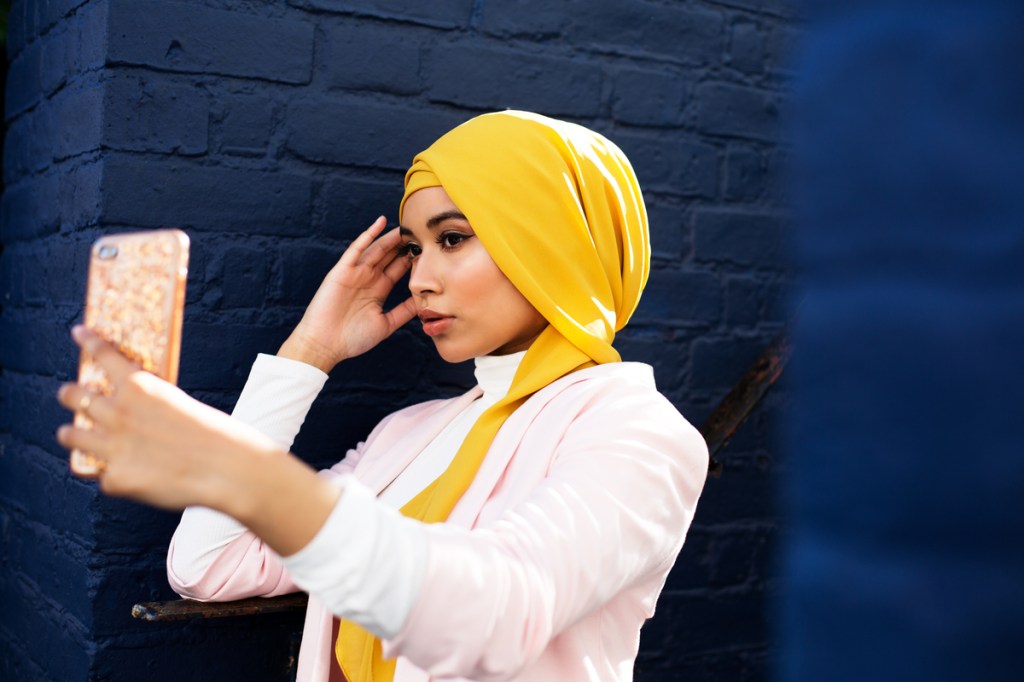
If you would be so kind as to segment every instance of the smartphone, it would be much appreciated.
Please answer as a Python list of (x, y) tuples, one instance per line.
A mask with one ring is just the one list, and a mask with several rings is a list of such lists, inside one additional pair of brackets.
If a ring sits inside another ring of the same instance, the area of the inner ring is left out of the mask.
[[(84, 325), (96, 332), (142, 368), (172, 383), (176, 383), (179, 359), (190, 241), (185, 233), (175, 228), (108, 235), (97, 240), (91, 248), (84, 317)], [(80, 357), (78, 383), (101, 395), (111, 395), (112, 389), (103, 371), (84, 350)], [(92, 455), (76, 449), (70, 455), (70, 468), (77, 476), (94, 477), (100, 472)], [(75, 425), (91, 429), (92, 423), (83, 413), (75, 413)]]

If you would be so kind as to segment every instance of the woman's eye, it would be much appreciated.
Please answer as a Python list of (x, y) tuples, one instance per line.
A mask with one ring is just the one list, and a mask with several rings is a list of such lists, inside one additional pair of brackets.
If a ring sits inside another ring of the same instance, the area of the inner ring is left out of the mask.
[(439, 236), (438, 241), (443, 249), (452, 249), (456, 247), (469, 237), (468, 235), (452, 232), (447, 232)]
[(400, 246), (398, 250), (398, 253), (400, 257), (414, 258), (420, 254), (421, 250), (417, 244), (411, 242), (407, 242)]

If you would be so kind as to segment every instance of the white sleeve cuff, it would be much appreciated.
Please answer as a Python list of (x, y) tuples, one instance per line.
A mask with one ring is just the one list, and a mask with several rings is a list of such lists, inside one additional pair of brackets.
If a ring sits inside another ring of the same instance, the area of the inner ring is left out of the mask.
[(423, 525), (378, 502), (370, 491), (349, 475), (341, 478), (342, 495), (322, 528), (305, 547), (282, 561), (297, 585), (317, 598), (335, 615), (355, 622), (379, 637), (392, 638), (398, 633), (416, 602), (424, 579), (428, 547)]
[(290, 448), (313, 402), (325, 384), (328, 375), (316, 367), (295, 360), (259, 353), (232, 413), (233, 417), (258, 429), (286, 450)]

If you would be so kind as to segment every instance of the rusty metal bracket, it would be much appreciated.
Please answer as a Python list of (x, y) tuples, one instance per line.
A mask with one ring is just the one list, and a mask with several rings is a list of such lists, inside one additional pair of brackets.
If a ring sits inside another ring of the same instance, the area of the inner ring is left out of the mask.
[(257, 597), (228, 602), (203, 602), (187, 599), (170, 601), (137, 603), (132, 608), (132, 617), (148, 621), (174, 621), (196, 619), (220, 618), (298, 612), (306, 608), (308, 595), (300, 593), (267, 598)]
[(708, 475), (716, 478), (720, 476), (723, 468), (716, 456), (718, 452), (724, 448), (781, 375), (791, 352), (789, 341), (785, 334), (779, 334), (750, 367), (730, 392), (719, 404), (699, 429), (707, 444), (710, 456)]

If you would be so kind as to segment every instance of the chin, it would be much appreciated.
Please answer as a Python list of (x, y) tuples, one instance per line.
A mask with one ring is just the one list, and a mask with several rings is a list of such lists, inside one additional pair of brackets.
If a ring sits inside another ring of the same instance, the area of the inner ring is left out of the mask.
[(448, 363), (455, 364), (467, 361), (477, 357), (478, 354), (469, 353), (464, 349), (454, 348), (450, 345), (436, 339), (434, 341), (435, 347), (440, 357)]

